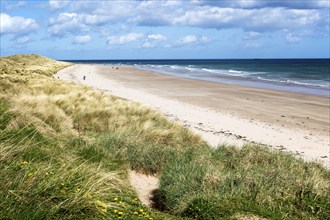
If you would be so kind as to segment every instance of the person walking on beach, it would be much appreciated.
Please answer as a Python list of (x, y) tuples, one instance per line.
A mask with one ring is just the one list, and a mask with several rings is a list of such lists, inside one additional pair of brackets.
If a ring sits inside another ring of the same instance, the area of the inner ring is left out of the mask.
[(86, 78), (85, 74), (83, 77), (83, 80), (87, 79)]

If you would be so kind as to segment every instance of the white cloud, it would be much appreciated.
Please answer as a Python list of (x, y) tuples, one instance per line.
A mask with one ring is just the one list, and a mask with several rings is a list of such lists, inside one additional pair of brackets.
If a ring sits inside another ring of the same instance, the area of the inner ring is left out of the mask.
[(149, 34), (145, 40), (145, 42), (140, 46), (143, 48), (153, 48), (159, 45), (160, 43), (161, 42), (166, 40), (167, 39), (166, 36), (159, 34), (151, 34), (150, 35)]
[(204, 1), (205, 3), (203, 4), (207, 5), (223, 7), (238, 8), (258, 8), (263, 6), (264, 4), (265, 6), (265, 1), (251, 0), (245, 1), (247, 0), (237, 0), (233, 1), (216, 1), (212, 2), (208, 1)]
[(330, 1), (324, 0), (316, 0), (318, 1), (314, 1), (314, 4), (320, 8), (330, 8)]
[(92, 39), (92, 37), (88, 35), (79, 35), (81, 36), (77, 36), (74, 40), (73, 43), (76, 44), (85, 44), (91, 41)]
[(19, 44), (25, 44), (29, 42), (30, 40), (31, 39), (27, 36), (23, 36), (18, 38), (17, 37), (16, 42)]
[(171, 20), (179, 15), (185, 11), (183, 10), (188, 10), (182, 5), (184, 4), (180, 1), (141, 1), (139, 5), (138, 4), (133, 12), (134, 16), (135, 15), (131, 20), (133, 22), (141, 26), (162, 26), (171, 25)]
[(136, 8), (138, 2), (136, 1), (98, 1), (98, 5), (97, 5), (96, 9), (91, 12), (90, 11), (90, 15), (94, 15), (98, 17), (104, 16), (108, 18), (108, 22), (117, 23), (123, 22), (126, 23), (130, 23), (132, 18), (136, 16), (137, 16), (138, 12)]
[(225, 1), (203, 0), (194, 0), (192, 5), (213, 6), (223, 7), (238, 8), (245, 8), (250, 9), (259, 8), (280, 7), (296, 9), (306, 9), (325, 8), (329, 8), (329, 1), (327, 0), (292, 0), (288, 1), (282, 0), (245, 0)]
[(167, 1), (163, 1), (161, 2), (163, 7), (171, 6), (175, 6), (175, 7), (181, 4), (182, 2), (179, 0), (165, 0)]
[(202, 38), (201, 36), (199, 40), (201, 41), (199, 42), (206, 43), (210, 42), (210, 39), (207, 37), (205, 36), (202, 36)]
[(153, 48), (157, 46), (159, 46), (160, 42), (167, 40), (165, 39), (167, 38), (163, 35), (159, 34), (152, 34), (148, 35), (144, 42), (141, 46), (143, 48)]
[(103, 25), (107, 23), (112, 20), (112, 17), (111, 16), (101, 15), (83, 15), (84, 19), (82, 20), (84, 21), (86, 25)]
[(89, 27), (83, 22), (85, 17), (76, 13), (67, 13), (63, 12), (65, 13), (60, 13), (57, 17), (49, 19), (49, 26), (48, 30), (51, 35), (56, 36), (62, 37), (69, 33), (74, 33), (83, 31), (88, 31)]
[(189, 44), (196, 43), (197, 41), (197, 36), (193, 35), (188, 35), (186, 36), (185, 36), (176, 41), (175, 45), (180, 46), (186, 45)]
[(49, 0), (49, 6), (50, 10), (54, 11), (57, 10), (64, 8), (69, 2), (64, 0)]
[(5, 6), (4, 9), (6, 11), (16, 10), (25, 6), (26, 4), (27, 3), (23, 1), (19, 1), (17, 4), (9, 5)]
[(39, 26), (36, 21), (30, 18), (25, 18), (17, 16), (10, 16), (4, 13), (0, 13), (0, 33), (3, 34), (14, 34), (16, 35), (27, 34), (37, 29)]
[(72, 1), (70, 5), (70, 9), (71, 8), (73, 12), (90, 12), (96, 9), (99, 5), (99, 1), (91, 0), (93, 1), (86, 0), (82, 0), (84, 1)]
[(69, 22), (73, 20), (78, 18), (78, 14), (76, 13), (72, 13), (62, 12), (64, 13), (60, 13), (57, 17), (53, 18), (51, 18), (50, 17), (49, 22), (51, 25), (56, 24), (62, 24), (66, 22)]
[(158, 40), (162, 41), (167, 39), (166, 38), (164, 35), (158, 34), (150, 34), (152, 35), (148, 35), (148, 39)]
[(235, 28), (240, 28), (247, 31), (256, 31), (260, 32), (265, 31), (271, 31), (280, 30), (286, 28), (290, 28), (292, 29), (306, 27), (310, 25), (315, 25), (320, 18), (319, 12), (316, 10), (300, 10), (281, 8), (244, 9), (209, 7), (197, 7), (191, 10), (187, 11), (182, 15), (172, 19), (174, 25), (194, 26), (204, 28), (214, 28), (218, 29)]
[(250, 31), (252, 32), (246, 32), (243, 37), (243, 40), (255, 40), (261, 37), (262, 34), (258, 32)]
[(84, 32), (88, 31), (93, 28), (99, 28), (95, 26), (103, 26), (108, 23), (113, 19), (112, 16), (105, 15), (87, 14), (71, 13), (65, 12), (61, 12), (58, 16), (50, 18), (49, 21), (49, 26), (48, 30), (51, 35), (56, 36), (62, 37), (69, 33), (77, 33), (82, 31)]
[(194, 45), (201, 45), (210, 42), (209, 38), (205, 36), (201, 36), (199, 37), (195, 35), (187, 35), (185, 36), (180, 38), (176, 41), (175, 41), (173, 45), (166, 45), (166, 47), (178, 47), (190, 45), (196, 44)]
[(294, 44), (299, 42), (300, 40), (300, 38), (292, 33), (288, 33), (287, 35), (286, 33), (285, 40), (290, 44)]
[(143, 38), (144, 34), (140, 33), (129, 33), (129, 34), (121, 36), (109, 36), (107, 39), (107, 43), (110, 45), (121, 45), (136, 41), (141, 40)]
[(140, 46), (143, 48), (154, 48), (156, 46), (155, 42), (146, 41)]

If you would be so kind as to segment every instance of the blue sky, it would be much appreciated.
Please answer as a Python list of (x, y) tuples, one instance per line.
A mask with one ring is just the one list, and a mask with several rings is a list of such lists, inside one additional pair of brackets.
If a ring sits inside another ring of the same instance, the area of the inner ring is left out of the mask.
[(171, 0), (145, 1), (141, 0), (133, 1), (52, 1), (23, 1), (1, 0), (0, 32), (1, 36), (1, 56), (23, 53), (35, 53), (57, 59), (174, 59), (205, 58), (330, 58), (329, 31), (329, 0), (239, 0), (223, 1), (193, 0), (189, 1)]

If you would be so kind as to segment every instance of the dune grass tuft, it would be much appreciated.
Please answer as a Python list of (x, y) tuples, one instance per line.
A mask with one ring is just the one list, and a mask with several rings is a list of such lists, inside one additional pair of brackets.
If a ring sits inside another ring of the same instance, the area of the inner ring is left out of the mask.
[(175, 158), (164, 169), (161, 176), (159, 193), (163, 198), (163, 206), (167, 207), (173, 213), (200, 219), (213, 219), (228, 218), (236, 214), (252, 214), (266, 218), (275, 219), (327, 219), (330, 215), (329, 209), (330, 203), (330, 172), (316, 163), (306, 163), (282, 152), (274, 152), (264, 147), (252, 146), (246, 146), (241, 149), (223, 146), (215, 150), (191, 152), (179, 158)]

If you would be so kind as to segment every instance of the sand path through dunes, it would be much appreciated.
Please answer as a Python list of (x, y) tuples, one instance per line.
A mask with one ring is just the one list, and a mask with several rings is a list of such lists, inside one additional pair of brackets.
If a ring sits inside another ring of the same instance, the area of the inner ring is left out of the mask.
[[(142, 104), (158, 110), (171, 119), (179, 122), (202, 136), (212, 146), (225, 143), (240, 146), (246, 143), (260, 143), (272, 148), (290, 152), (307, 160), (316, 160), (330, 168), (329, 156), (330, 152), (329, 121), (329, 98), (317, 96), (277, 91), (234, 85), (229, 85), (182, 78), (140, 70), (130, 67), (116, 67), (108, 65), (96, 65), (78, 64), (59, 71), (56, 75), (61, 79), (92, 86), (96, 89), (106, 91), (113, 95), (138, 102)], [(87, 77), (83, 81), (83, 76)]]
[(153, 205), (152, 202), (152, 197), (153, 197), (152, 193), (157, 189), (158, 189), (159, 182), (158, 178), (154, 177), (155, 176), (150, 176), (138, 173), (134, 171), (130, 170), (128, 173), (131, 184), (133, 186), (137, 193), (140, 201), (144, 204), (150, 207)]

